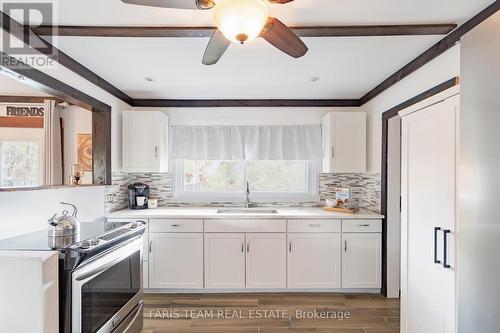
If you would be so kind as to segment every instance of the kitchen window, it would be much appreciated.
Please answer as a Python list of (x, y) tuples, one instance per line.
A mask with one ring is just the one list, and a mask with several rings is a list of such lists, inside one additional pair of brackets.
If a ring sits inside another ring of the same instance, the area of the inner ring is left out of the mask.
[(308, 160), (182, 160), (176, 160), (175, 165), (175, 192), (177, 197), (183, 200), (204, 202), (239, 201), (245, 200), (246, 182), (250, 184), (251, 200), (259, 202), (294, 201), (314, 201), (318, 199), (318, 174), (315, 161)]

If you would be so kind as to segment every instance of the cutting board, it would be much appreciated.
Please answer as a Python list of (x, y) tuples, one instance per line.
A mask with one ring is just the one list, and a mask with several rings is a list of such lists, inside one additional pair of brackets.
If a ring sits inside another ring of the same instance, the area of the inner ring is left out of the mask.
[(338, 208), (324, 207), (323, 209), (326, 211), (332, 212), (336, 212), (343, 213), (353, 214), (359, 210), (360, 209), (354, 209), (342, 208)]

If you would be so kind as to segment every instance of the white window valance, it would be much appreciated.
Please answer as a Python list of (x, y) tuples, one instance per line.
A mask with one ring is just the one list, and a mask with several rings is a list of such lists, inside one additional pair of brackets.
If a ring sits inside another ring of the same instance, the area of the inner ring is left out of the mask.
[(318, 124), (308, 126), (173, 126), (171, 132), (171, 158), (176, 159), (205, 160), (318, 160), (322, 158), (322, 151), (321, 128)]

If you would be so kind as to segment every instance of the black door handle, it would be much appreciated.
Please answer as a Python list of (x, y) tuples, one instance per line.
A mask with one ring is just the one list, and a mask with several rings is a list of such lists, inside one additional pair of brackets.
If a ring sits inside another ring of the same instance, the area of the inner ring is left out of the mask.
[(450, 268), (452, 267), (448, 264), (447, 247), (448, 242), (448, 238), (447, 236), (452, 232), (449, 230), (443, 230), (443, 244), (444, 248), (443, 255), (443, 267), (446, 268)]
[(437, 259), (437, 241), (438, 231), (442, 230), (441, 229), (441, 227), (435, 227), (434, 230), (434, 263), (439, 264), (441, 263), (441, 261)]

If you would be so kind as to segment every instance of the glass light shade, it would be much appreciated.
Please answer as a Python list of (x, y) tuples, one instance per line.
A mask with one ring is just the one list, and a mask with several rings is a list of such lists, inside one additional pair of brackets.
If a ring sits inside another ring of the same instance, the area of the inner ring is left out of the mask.
[(218, 0), (213, 10), (213, 15), (217, 26), (227, 39), (239, 43), (248, 42), (258, 37), (268, 19), (269, 15), (267, 4), (262, 0)]

